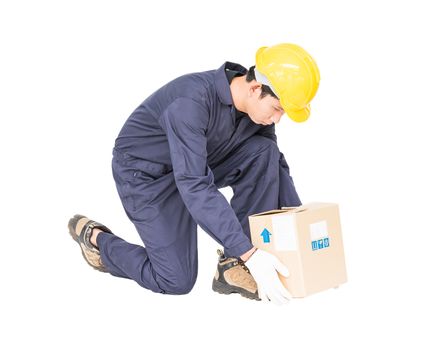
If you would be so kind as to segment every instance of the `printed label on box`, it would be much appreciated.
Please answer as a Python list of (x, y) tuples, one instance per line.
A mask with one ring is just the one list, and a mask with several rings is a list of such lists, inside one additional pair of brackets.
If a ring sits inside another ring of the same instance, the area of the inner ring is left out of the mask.
[(311, 241), (314, 241), (326, 238), (328, 235), (327, 223), (325, 220), (310, 224), (310, 231)]
[(326, 221), (321, 221), (314, 223), (310, 224), (310, 231), (311, 243), (312, 249), (313, 251), (329, 247), (330, 243), (329, 244), (328, 230)]
[(275, 249), (279, 251), (297, 251), (297, 241), (294, 215), (277, 215), (272, 218), (272, 222), (273, 228)]
[(330, 238), (326, 238), (322, 240), (313, 241), (311, 242), (312, 250), (314, 251), (319, 249), (328, 248), (330, 246), (329, 239)]

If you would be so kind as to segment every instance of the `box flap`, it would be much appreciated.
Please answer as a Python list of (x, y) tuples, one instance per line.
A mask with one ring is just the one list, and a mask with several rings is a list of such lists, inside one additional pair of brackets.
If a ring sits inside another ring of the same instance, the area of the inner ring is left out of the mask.
[(336, 203), (318, 202), (310, 202), (297, 207), (281, 207), (281, 209), (284, 209), (291, 212), (296, 213), (302, 212), (308, 210), (313, 210), (330, 206), (337, 206), (337, 204)]
[(271, 210), (263, 212), (250, 215), (252, 217), (256, 216), (269, 215), (277, 213), (282, 213), (287, 211), (288, 210), (275, 209), (273, 210)]
[(308, 210), (335, 205), (338, 205), (334, 203), (315, 202), (311, 202), (300, 206), (294, 207), (281, 207), (281, 209), (275, 209), (250, 215), (248, 216), (252, 217), (270, 215), (274, 214), (287, 213), (299, 213)]
[(289, 212), (296, 213), (307, 210), (307, 207), (303, 205), (296, 207), (281, 207), (281, 211), (282, 210), (285, 212)]
[[(300, 207), (283, 207), (280, 209), (275, 209), (263, 212), (250, 215), (251, 216), (260, 216), (276, 214), (281, 213), (290, 212), (299, 208)], [(296, 210), (295, 212), (297, 212)]]

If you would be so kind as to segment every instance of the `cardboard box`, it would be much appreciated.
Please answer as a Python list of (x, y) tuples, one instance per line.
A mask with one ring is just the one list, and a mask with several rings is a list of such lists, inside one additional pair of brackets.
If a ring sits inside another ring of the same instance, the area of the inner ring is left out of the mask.
[(281, 262), (287, 266), (291, 275), (287, 279), (279, 275), (281, 281), (294, 297), (302, 297), (337, 286), (347, 281), (344, 253), (338, 205), (333, 203), (320, 203), (310, 203), (297, 207), (276, 209), (248, 216), (252, 241), (254, 246), (269, 252), (278, 257)]

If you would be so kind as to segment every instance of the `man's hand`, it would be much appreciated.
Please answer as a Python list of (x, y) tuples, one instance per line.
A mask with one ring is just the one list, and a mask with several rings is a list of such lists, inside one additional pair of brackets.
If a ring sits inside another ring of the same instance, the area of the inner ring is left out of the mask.
[(286, 266), (281, 263), (275, 256), (259, 248), (245, 263), (257, 284), (259, 298), (265, 301), (269, 300), (278, 305), (286, 304), (292, 297), (291, 295), (283, 285), (279, 279), (277, 272), (285, 277), (289, 277), (289, 272)]

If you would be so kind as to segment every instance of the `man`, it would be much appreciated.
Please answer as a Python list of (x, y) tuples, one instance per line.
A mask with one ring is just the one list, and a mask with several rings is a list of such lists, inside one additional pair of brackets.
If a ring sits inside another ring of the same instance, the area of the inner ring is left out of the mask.
[[(292, 44), (279, 44), (274, 46), (260, 48), (256, 55), (256, 65), (248, 70), (239, 64), (226, 62), (217, 70), (189, 74), (176, 78), (149, 96), (128, 118), (116, 139), (113, 151), (112, 168), (117, 190), (127, 215), (134, 224), (145, 246), (131, 244), (118, 237), (107, 227), (82, 215), (76, 215), (70, 219), (68, 226), (72, 237), (79, 243), (84, 257), (92, 267), (116, 276), (132, 279), (143, 287), (159, 293), (186, 294), (194, 287), (198, 272), (197, 239), (197, 224), (224, 248), (224, 253), (220, 249), (217, 271), (212, 284), (213, 290), (226, 294), (237, 292), (248, 298), (283, 303), (291, 297), (279, 281), (278, 272), (288, 278), (288, 269), (272, 255), (262, 250), (257, 250), (251, 243), (248, 215), (286, 206), (301, 206), (285, 157), (278, 149), (275, 127), (284, 113), (297, 122), (307, 120), (310, 112), (309, 105), (319, 85), (319, 71), (312, 57), (299, 46)], [(218, 189), (230, 185), (234, 193), (230, 205)]]

